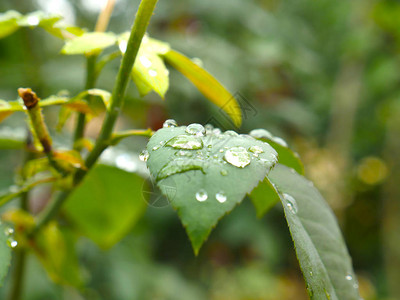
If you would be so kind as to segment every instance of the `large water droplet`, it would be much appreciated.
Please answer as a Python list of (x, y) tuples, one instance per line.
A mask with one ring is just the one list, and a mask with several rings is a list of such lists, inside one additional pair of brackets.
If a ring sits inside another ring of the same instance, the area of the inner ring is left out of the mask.
[(142, 55), (139, 58), (139, 60), (144, 67), (149, 68), (152, 64), (152, 63), (146, 56)]
[(254, 129), (248, 134), (251, 136), (255, 138), (261, 138), (272, 139), (273, 137), (273, 135), (268, 131), (264, 129)]
[(284, 147), (288, 147), (288, 145), (286, 141), (279, 137), (272, 137), (271, 140), (280, 145)]
[(249, 151), (253, 153), (258, 154), (262, 153), (265, 151), (259, 146), (256, 145), (249, 147)]
[(236, 167), (243, 168), (250, 164), (251, 161), (250, 156), (246, 149), (243, 147), (232, 147), (225, 152), (224, 158), (227, 162)]
[(203, 136), (205, 133), (205, 128), (200, 124), (195, 123), (188, 125), (186, 129), (186, 132), (193, 135), (198, 136)]
[(144, 150), (140, 153), (139, 158), (140, 160), (144, 162), (146, 162), (148, 160), (149, 156), (149, 154), (147, 150)]
[(11, 237), (7, 239), (7, 245), (12, 248), (13, 248), (17, 247), (18, 243), (18, 242)]
[(198, 201), (202, 202), (207, 200), (208, 196), (207, 192), (203, 189), (202, 189), (198, 191), (195, 196)]
[(283, 196), (286, 207), (294, 214), (296, 214), (298, 212), (298, 208), (296, 200), (290, 195), (285, 193), (284, 192)]
[(166, 145), (175, 148), (180, 149), (195, 150), (203, 148), (203, 144), (202, 140), (194, 136), (182, 135), (178, 135), (169, 140)]
[(163, 128), (169, 128), (176, 127), (178, 126), (177, 122), (173, 119), (167, 119), (163, 124)]
[(223, 203), (227, 200), (227, 196), (226, 196), (225, 192), (221, 191), (217, 193), (216, 196), (215, 196), (218, 202)]

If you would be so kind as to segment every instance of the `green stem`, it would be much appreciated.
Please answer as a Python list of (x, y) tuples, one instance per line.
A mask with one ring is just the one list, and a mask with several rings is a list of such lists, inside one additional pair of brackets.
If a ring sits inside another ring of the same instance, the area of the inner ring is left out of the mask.
[[(92, 167), (107, 146), (113, 130), (114, 126), (123, 104), (123, 99), (132, 69), (143, 37), (145, 33), (156, 4), (158, 0), (142, 0), (139, 7), (131, 32), (127, 45), (127, 48), (122, 60), (112, 94), (110, 107), (103, 123), (100, 134), (93, 149), (87, 158), (85, 164), (88, 169)], [(71, 191), (63, 191), (59, 196), (50, 203), (39, 217), (34, 233), (39, 230), (50, 220), (55, 216), (65, 200)], [(77, 185), (87, 173), (83, 171), (77, 171), (74, 182)]]
[[(91, 55), (86, 58), (86, 77), (85, 90), (91, 89), (94, 88), (97, 78), (96, 65), (97, 55)], [(77, 141), (83, 138), (84, 134), (86, 120), (86, 116), (84, 113), (80, 113), (79, 112), (74, 135), (74, 149), (79, 150), (76, 146)]]

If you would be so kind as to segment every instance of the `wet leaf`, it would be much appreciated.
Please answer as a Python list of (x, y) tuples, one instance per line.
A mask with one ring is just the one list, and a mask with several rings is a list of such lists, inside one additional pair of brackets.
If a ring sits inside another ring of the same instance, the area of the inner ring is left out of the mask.
[(238, 103), (232, 94), (208, 72), (187, 57), (180, 53), (173, 50), (171, 50), (163, 55), (165, 61), (180, 72), (192, 82), (199, 90), (203, 95), (216, 105), (224, 110), (230, 117), (233, 121), (236, 127), (240, 127), (242, 120), (242, 115), (240, 107)]
[(4, 13), (0, 14), (0, 38), (3, 38), (13, 33), (17, 30), (18, 30), (19, 26), (17, 21), (21, 18), (21, 14), (15, 11), (11, 10)]
[(196, 254), (219, 219), (232, 210), (255, 187), (259, 184), (276, 162), (276, 153), (266, 142), (258, 141), (247, 135), (239, 135), (231, 130), (221, 134), (219, 129), (212, 129), (207, 125), (207, 131), (199, 124), (192, 124), (187, 127), (169, 127), (158, 130), (151, 138), (147, 146), (148, 156), (147, 165), (159, 188), (177, 211), (191, 241)]
[(0, 286), (2, 285), (4, 278), (6, 275), (8, 271), (11, 261), (11, 249), (8, 245), (7, 241), (9, 237), (7, 236), (6, 231), (6, 226), (2, 223), (0, 221)]
[(281, 199), (298, 258), (308, 289), (312, 299), (351, 300), (360, 300), (357, 283), (348, 251), (335, 217), (332, 211), (314, 185), (302, 176), (285, 166), (278, 164), (267, 176), (276, 187)]

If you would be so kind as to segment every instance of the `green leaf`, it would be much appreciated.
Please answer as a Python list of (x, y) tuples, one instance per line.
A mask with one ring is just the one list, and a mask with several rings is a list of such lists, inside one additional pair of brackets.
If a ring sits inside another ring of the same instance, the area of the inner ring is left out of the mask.
[(182, 54), (173, 50), (171, 50), (163, 55), (165, 61), (175, 68), (191, 81), (205, 97), (222, 109), (228, 114), (233, 121), (236, 127), (240, 127), (242, 120), (242, 116), (240, 107), (234, 96), (209, 73), (191, 60)]
[(7, 126), (0, 128), (0, 149), (20, 149), (24, 148), (26, 144), (27, 132), (26, 128), (14, 128)]
[(256, 210), (257, 216), (259, 219), (264, 215), (274, 206), (279, 202), (279, 196), (266, 176), (263, 181), (250, 193), (250, 198)]
[(65, 209), (67, 216), (76, 227), (85, 235), (102, 247), (107, 248), (112, 246), (116, 243), (127, 233), (143, 214), (146, 206), (146, 203), (142, 195), (142, 190), (144, 183), (144, 179), (135, 174), (126, 172), (114, 167), (102, 165), (96, 165), (87, 175), (82, 183), (72, 192), (65, 205)]
[(282, 164), (292, 168), (300, 174), (304, 174), (304, 167), (302, 163), (298, 154), (290, 149), (287, 144), (284, 140), (278, 137), (274, 136), (268, 131), (264, 129), (255, 129), (250, 132), (250, 135), (257, 139), (267, 142), (277, 151), (278, 155), (278, 163)]
[[(164, 54), (170, 50), (169, 44), (150, 38), (146, 34), (143, 39), (131, 74), (132, 78), (136, 85), (141, 96), (144, 96), (153, 90), (163, 98), (164, 98), (169, 86), (169, 73), (160, 55)], [(125, 51), (126, 45), (129, 34), (123, 33), (119, 39), (119, 48), (123, 54)]]
[(30, 13), (18, 19), (18, 25), (24, 27), (35, 27), (41, 25), (52, 26), (57, 22), (62, 19), (62, 16), (58, 15), (49, 15), (45, 13), (42, 11), (36, 11), (31, 13)]
[(335, 217), (333, 213), (321, 195), (311, 182), (287, 167), (279, 164), (269, 173), (268, 177), (278, 190), (284, 208), (285, 214), (296, 250), (297, 255), (307, 286), (311, 299), (350, 300), (360, 299), (358, 291), (358, 286), (349, 254)]
[(9, 238), (6, 233), (6, 226), (0, 222), (0, 286), (2, 285), (4, 278), (8, 271), (10, 265), (11, 259), (11, 249), (8, 245), (8, 238)]
[(100, 52), (103, 49), (110, 47), (116, 43), (116, 37), (113, 33), (93, 32), (88, 32), (90, 33), (85, 33), (71, 40), (67, 41), (61, 51), (64, 54), (70, 55), (79, 54), (88, 54)]
[(230, 211), (261, 181), (276, 162), (276, 153), (267, 143), (258, 141), (247, 135), (239, 135), (231, 130), (221, 134), (219, 129), (213, 129), (210, 125), (206, 125), (207, 131), (199, 124), (192, 124), (187, 127), (169, 127), (158, 130), (151, 138), (147, 146), (149, 156), (147, 162), (148, 167), (162, 193), (166, 196), (177, 211), (191, 241), (194, 250), (196, 254), (220, 218)]
[(19, 27), (17, 21), (21, 16), (21, 14), (15, 11), (11, 10), (6, 12), (2, 14), (0, 14), (0, 38), (3, 38), (15, 32)]

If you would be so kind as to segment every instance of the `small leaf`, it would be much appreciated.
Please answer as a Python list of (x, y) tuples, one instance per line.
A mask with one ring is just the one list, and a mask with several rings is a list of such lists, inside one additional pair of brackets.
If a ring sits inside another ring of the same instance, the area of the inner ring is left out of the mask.
[(23, 15), (15, 11), (11, 10), (4, 13), (0, 14), (0, 38), (3, 38), (13, 33), (17, 30), (18, 30), (19, 26), (17, 22), (19, 18)]
[[(231, 130), (221, 134), (219, 129), (212, 130), (208, 124), (206, 133), (200, 124), (192, 124), (187, 127), (173, 127), (160, 129), (152, 136), (147, 146), (148, 156), (147, 165), (161, 191), (168, 199), (177, 211), (191, 241), (196, 254), (220, 218), (230, 211), (255, 187), (262, 181), (267, 173), (273, 166), (276, 161), (276, 152), (266, 143), (258, 141), (247, 135), (239, 135)], [(251, 151), (256, 147), (257, 153)]]
[(270, 132), (264, 129), (255, 129), (250, 132), (250, 135), (257, 139), (267, 142), (277, 151), (278, 155), (278, 163), (282, 164), (292, 168), (300, 174), (304, 174), (304, 167), (302, 163), (298, 154), (290, 149), (287, 144), (284, 140), (278, 137), (273, 136)]
[(351, 300), (359, 300), (358, 286), (349, 254), (335, 217), (332, 211), (312, 183), (286, 166), (278, 164), (270, 173), (268, 177), (276, 186), (280, 196), (294, 244), (299, 262), (312, 299)]
[(37, 11), (30, 13), (18, 19), (18, 25), (24, 27), (35, 27), (40, 25), (41, 24), (49, 26), (52, 26), (57, 22), (62, 19), (62, 16), (58, 15), (49, 15), (45, 13), (42, 11)]
[(11, 249), (8, 245), (7, 241), (9, 237), (7, 236), (6, 231), (6, 226), (0, 222), (0, 286), (2, 285), (4, 278), (8, 271), (11, 261)]
[(203, 95), (227, 113), (233, 121), (236, 127), (240, 127), (242, 120), (241, 110), (239, 104), (231, 93), (215, 79), (212, 75), (188, 58), (182, 54), (173, 50), (169, 50), (166, 54), (162, 55), (166, 61), (185, 76), (196, 86)]
[(99, 52), (103, 49), (110, 47), (116, 43), (116, 37), (113, 33), (93, 32), (89, 32), (91, 33), (86, 33), (71, 40), (67, 41), (61, 51), (64, 54), (70, 55), (79, 54), (87, 54)]
[(126, 172), (114, 167), (102, 165), (97, 165), (88, 174), (83, 181), (72, 193), (67, 200), (64, 208), (68, 217), (71, 221), (81, 232), (102, 247), (107, 248), (112, 246), (116, 243), (127, 233), (143, 214), (146, 206), (145, 202), (142, 195), (142, 190), (144, 183), (144, 179), (135, 174)]

